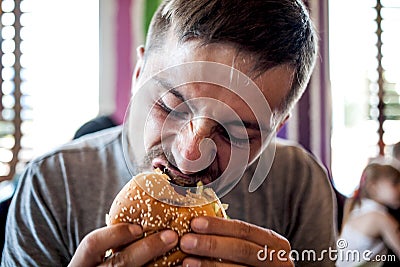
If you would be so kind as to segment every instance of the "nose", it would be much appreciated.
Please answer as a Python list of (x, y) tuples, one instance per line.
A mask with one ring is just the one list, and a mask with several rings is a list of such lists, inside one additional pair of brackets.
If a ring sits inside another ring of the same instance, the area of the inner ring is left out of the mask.
[(191, 120), (180, 130), (172, 147), (172, 151), (177, 167), (183, 174), (192, 174), (200, 171), (208, 167), (214, 160), (216, 153), (216, 146), (212, 138), (215, 127), (215, 122), (206, 118), (195, 118)]

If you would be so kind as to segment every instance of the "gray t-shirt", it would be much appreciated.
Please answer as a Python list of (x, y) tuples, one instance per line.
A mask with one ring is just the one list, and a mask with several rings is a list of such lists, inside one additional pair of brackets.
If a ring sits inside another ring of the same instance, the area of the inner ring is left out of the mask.
[[(12, 202), (7, 220), (5, 245), (2, 260), (2, 266), (67, 266), (83, 237), (95, 229), (105, 225), (105, 215), (108, 211), (115, 196), (131, 177), (124, 161), (121, 140), (121, 128), (117, 127), (78, 139), (54, 151), (32, 161), (21, 176), (17, 192)], [(300, 251), (314, 249), (318, 258), (320, 252), (334, 246), (336, 234), (335, 228), (336, 204), (330, 183), (321, 165), (300, 147), (286, 144), (277, 144), (276, 155), (270, 173), (260, 188), (253, 193), (248, 193), (248, 187), (251, 168), (232, 191), (221, 200), (229, 204), (228, 215), (232, 218), (243, 220), (263, 227), (272, 229), (284, 236), (290, 241), (293, 250)], [(297, 262), (297, 266), (334, 266), (334, 263), (325, 257), (325, 262)]]

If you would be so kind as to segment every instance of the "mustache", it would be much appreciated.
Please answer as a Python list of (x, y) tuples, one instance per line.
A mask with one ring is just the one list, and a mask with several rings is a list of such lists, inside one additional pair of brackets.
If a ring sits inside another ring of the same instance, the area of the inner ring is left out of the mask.
[(143, 162), (143, 169), (145, 169), (152, 165), (153, 158), (160, 158), (166, 161), (168, 166), (164, 166), (165, 170), (160, 170), (164, 172), (171, 178), (171, 182), (181, 186), (196, 186), (199, 181), (201, 181), (204, 183), (209, 183), (217, 179), (220, 173), (218, 169), (215, 164), (211, 164), (206, 168), (198, 172), (191, 174), (182, 174), (182, 177), (178, 175), (175, 175), (171, 172), (167, 170), (172, 169), (181, 173), (181, 172), (177, 166), (176, 161), (173, 155), (170, 151), (165, 151), (160, 144), (150, 149), (145, 156)]

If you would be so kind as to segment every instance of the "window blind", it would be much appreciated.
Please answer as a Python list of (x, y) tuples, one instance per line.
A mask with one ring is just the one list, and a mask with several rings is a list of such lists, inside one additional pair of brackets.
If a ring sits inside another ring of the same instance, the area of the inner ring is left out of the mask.
[(30, 96), (25, 85), (27, 75), (25, 65), (26, 65), (24, 51), (25, 40), (27, 36), (25, 24), (29, 24), (29, 13), (25, 11), (29, 10), (30, 0), (2, 0), (0, 3), (0, 28), (1, 32), (0, 39), (1, 44), (0, 55), (1, 74), (0, 83), (0, 167), (0, 181), (13, 178), (17, 172), (21, 170), (25, 164), (30, 159), (29, 138), (29, 131), (32, 118), (32, 111), (30, 103)]
[[(398, 31), (400, 24), (400, 2), (395, 0), (376, 0), (375, 10), (376, 12), (376, 34), (377, 60), (376, 64), (377, 80), (370, 81), (370, 118), (378, 121), (379, 125), (378, 131), (379, 137), (378, 146), (380, 155), (384, 155), (386, 150), (386, 145), (392, 138), (385, 135), (395, 135), (398, 131), (393, 132), (393, 122), (400, 119), (400, 82), (398, 79), (400, 71), (400, 53), (398, 47), (399, 42)], [(400, 141), (400, 134), (396, 137)]]

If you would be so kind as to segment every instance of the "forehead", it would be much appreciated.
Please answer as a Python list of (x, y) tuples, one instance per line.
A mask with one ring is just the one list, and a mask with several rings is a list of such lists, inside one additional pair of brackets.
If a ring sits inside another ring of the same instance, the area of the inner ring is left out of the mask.
[[(145, 80), (152, 78), (157, 73), (173, 66), (184, 66), (181, 68), (176, 68), (168, 74), (166, 79), (175, 83), (180, 83), (177, 81), (192, 81), (207, 80), (211, 72), (214, 79), (219, 80), (219, 84), (232, 86), (238, 80), (237, 75), (239, 73), (243, 74), (240, 81), (243, 82), (243, 77), (252, 82), (267, 100), (272, 111), (277, 111), (290, 89), (292, 84), (294, 72), (293, 68), (286, 65), (280, 65), (270, 69), (253, 79), (251, 71), (256, 59), (250, 55), (238, 52), (235, 48), (227, 44), (218, 44), (200, 45), (198, 41), (188, 41), (184, 43), (180, 43), (171, 37), (166, 37), (166, 43), (159, 49), (153, 50), (146, 57), (146, 65), (140, 79)], [(183, 64), (193, 62), (211, 62), (226, 66), (226, 68), (219, 68), (210, 70), (210, 64), (197, 64), (195, 68), (189, 68)]]

